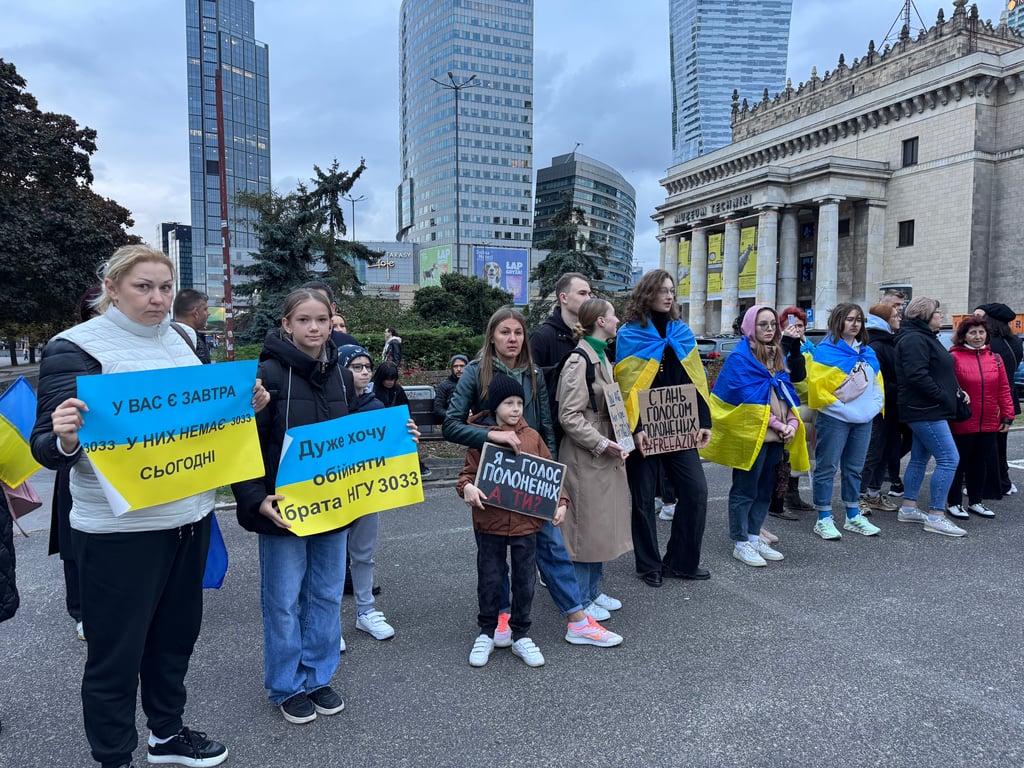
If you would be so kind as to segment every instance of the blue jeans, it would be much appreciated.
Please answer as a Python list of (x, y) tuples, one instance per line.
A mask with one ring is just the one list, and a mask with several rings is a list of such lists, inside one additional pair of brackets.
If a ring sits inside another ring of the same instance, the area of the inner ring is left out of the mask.
[(734, 542), (747, 542), (750, 536), (757, 536), (764, 522), (776, 483), (775, 469), (782, 457), (783, 445), (779, 442), (764, 443), (750, 470), (733, 469), (731, 486), (728, 501), (730, 536)]
[(861, 487), (861, 476), (871, 435), (872, 422), (858, 424), (850, 423), (834, 418), (823, 412), (819, 412), (816, 423), (817, 437), (813, 478), (813, 503), (818, 513), (831, 511), (834, 480), (837, 468), (841, 470), (841, 498), (847, 510), (858, 509)]
[(935, 457), (936, 465), (931, 478), (928, 495), (930, 508), (933, 513), (944, 513), (948, 492), (959, 462), (959, 455), (947, 421), (928, 421), (909, 423), (913, 438), (910, 461), (904, 476), (904, 499), (917, 502), (924, 478), (927, 464), (931, 457)]
[(603, 562), (573, 562), (576, 578), (584, 604), (592, 603), (602, 593), (601, 584), (603, 576)]
[(297, 693), (314, 691), (329, 684), (338, 666), (341, 635), (340, 609), (345, 575), (347, 529), (308, 537), (259, 535), (259, 551), (261, 575), (261, 602), (264, 638), (264, 684), (271, 702), (278, 705)]
[(348, 535), (347, 551), (349, 556), (354, 596), (357, 608), (357, 616), (373, 610), (375, 601), (372, 591), (374, 576), (374, 554), (377, 546), (379, 527), (379, 513), (372, 513), (359, 518), (347, 529)]
[[(536, 555), (537, 567), (558, 610), (566, 616), (583, 608), (580, 588), (577, 583), (575, 570), (566, 550), (560, 529), (545, 521), (542, 527), (536, 534)], [(501, 611), (507, 612), (511, 604), (507, 571), (506, 566), (501, 595)]]

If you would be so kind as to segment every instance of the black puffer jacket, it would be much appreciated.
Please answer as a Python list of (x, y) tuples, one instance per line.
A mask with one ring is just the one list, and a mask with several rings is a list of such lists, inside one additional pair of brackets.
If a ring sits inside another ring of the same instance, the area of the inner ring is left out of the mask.
[(15, 570), (15, 551), (13, 539), (13, 524), (5, 497), (0, 493), (0, 623), (14, 616), (19, 606), (19, 595), (16, 587)]
[(898, 400), (898, 382), (896, 374), (896, 351), (894, 334), (890, 331), (877, 328), (869, 327), (869, 346), (874, 350), (878, 360), (885, 390), (885, 418), (889, 421), (899, 421)]
[(953, 359), (926, 322), (916, 319), (911, 319), (903, 324), (895, 339), (896, 359), (896, 371), (900, 420), (904, 423), (931, 421), (947, 421), (953, 419), (956, 413), (956, 394), (958, 387)]
[(550, 369), (556, 366), (568, 352), (575, 348), (577, 343), (571, 331), (561, 317), (560, 309), (556, 307), (554, 312), (532, 333), (529, 340), (532, 357), (535, 365), (539, 366), (544, 372), (546, 379)]
[(278, 527), (258, 511), (265, 496), (274, 494), (284, 435), (288, 428), (316, 423), (344, 416), (349, 413), (349, 399), (356, 396), (351, 372), (338, 366), (337, 347), (330, 340), (326, 346), (326, 361), (314, 360), (296, 347), (277, 330), (269, 332), (262, 352), (257, 375), (272, 397), (269, 405), (256, 416), (265, 472), (265, 477), (233, 484), (238, 522), (245, 530), (270, 535), (294, 535), (289, 531)]

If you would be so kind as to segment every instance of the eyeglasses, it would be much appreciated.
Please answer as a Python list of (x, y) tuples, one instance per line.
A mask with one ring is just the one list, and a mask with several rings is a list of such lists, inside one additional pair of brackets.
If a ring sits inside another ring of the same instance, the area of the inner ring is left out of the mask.
[(658, 293), (663, 296), (674, 296), (675, 292), (674, 288), (661, 288)]
[(348, 366), (349, 370), (358, 371), (372, 371), (372, 364), (353, 363)]
[(845, 318), (845, 322), (852, 323), (857, 323), (864, 324), (864, 319), (860, 317), (849, 317)]
[(773, 322), (757, 322), (757, 328), (764, 330), (773, 330), (777, 328), (777, 323)]

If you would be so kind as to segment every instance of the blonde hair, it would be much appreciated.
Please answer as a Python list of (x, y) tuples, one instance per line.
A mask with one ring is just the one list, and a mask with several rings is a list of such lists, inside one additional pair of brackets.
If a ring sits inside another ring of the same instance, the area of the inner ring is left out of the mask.
[(175, 276), (175, 269), (173, 261), (161, 251), (150, 246), (141, 244), (123, 246), (117, 249), (103, 266), (100, 275), (103, 286), (102, 291), (93, 304), (95, 310), (99, 315), (106, 311), (111, 305), (111, 298), (107, 285), (108, 280), (115, 285), (119, 285), (120, 281), (139, 263), (150, 262), (165, 264), (169, 269), (173, 280)]
[(575, 340), (579, 341), (584, 335), (593, 335), (598, 319), (604, 316), (612, 306), (608, 301), (598, 298), (592, 298), (585, 301), (581, 306), (577, 315), (578, 321), (573, 325), (572, 332)]
[(930, 321), (933, 314), (940, 308), (940, 301), (924, 296), (913, 298), (904, 309), (904, 316), (908, 318), (922, 320), (926, 323)]

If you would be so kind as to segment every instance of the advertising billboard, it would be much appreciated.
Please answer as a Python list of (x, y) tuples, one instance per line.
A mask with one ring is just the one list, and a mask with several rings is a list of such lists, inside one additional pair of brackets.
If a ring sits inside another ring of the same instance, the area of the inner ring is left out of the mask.
[(707, 294), (709, 299), (713, 298), (717, 299), (721, 298), (722, 284), (723, 254), (723, 243), (724, 237), (723, 233), (716, 233), (708, 236)]
[(384, 254), (368, 262), (360, 262), (359, 276), (366, 284), (375, 288), (397, 284), (404, 285), (416, 284), (414, 264), (414, 247), (412, 243), (382, 242), (363, 242), (366, 247), (376, 251), (380, 251)]
[(419, 260), (419, 286), (440, 286), (440, 276), (452, 270), (453, 247), (450, 245), (421, 249)]
[(678, 244), (678, 262), (676, 284), (677, 282), (677, 297), (684, 300), (689, 300), (690, 292), (691, 240), (680, 240)]
[(524, 248), (502, 248), (473, 246), (474, 274), (491, 285), (506, 291), (513, 295), (513, 303), (519, 305), (528, 303), (529, 250)]
[(757, 251), (757, 230), (756, 226), (742, 228), (740, 235), (740, 250), (738, 266), (738, 291), (740, 297), (753, 297), (756, 293)]

